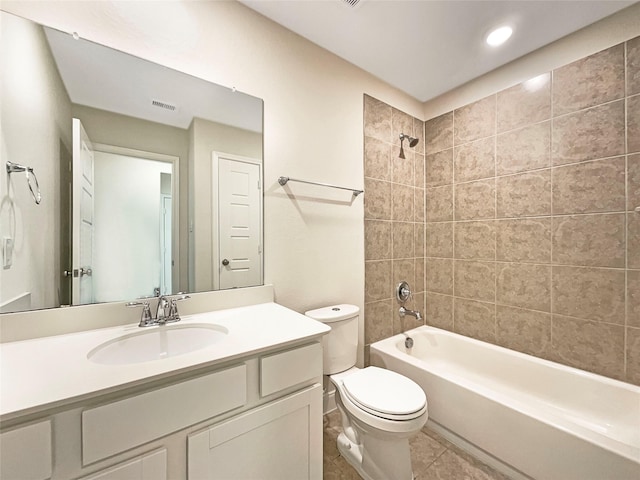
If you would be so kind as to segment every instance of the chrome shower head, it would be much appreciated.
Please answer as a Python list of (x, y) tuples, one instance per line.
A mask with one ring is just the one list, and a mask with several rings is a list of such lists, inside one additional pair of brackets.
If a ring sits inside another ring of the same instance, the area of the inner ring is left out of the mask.
[(401, 141), (401, 146), (399, 156), (399, 158), (404, 159), (405, 159), (405, 156), (403, 148), (403, 143), (406, 138), (409, 142), (409, 147), (415, 147), (419, 141), (419, 139), (410, 136), (403, 133), (401, 133), (399, 137)]
[(400, 136), (401, 144), (406, 138), (409, 142), (409, 146), (413, 148), (414, 147), (418, 144), (419, 140), (418, 138), (412, 137), (403, 133), (401, 133)]

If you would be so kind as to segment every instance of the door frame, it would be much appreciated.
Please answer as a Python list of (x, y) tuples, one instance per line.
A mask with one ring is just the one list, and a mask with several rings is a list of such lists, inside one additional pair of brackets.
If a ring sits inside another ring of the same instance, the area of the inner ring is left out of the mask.
[(220, 243), (219, 220), (219, 203), (218, 199), (219, 187), (219, 165), (220, 159), (223, 159), (245, 163), (255, 164), (259, 166), (259, 181), (260, 185), (259, 206), (259, 225), (260, 237), (259, 241), (260, 269), (260, 284), (264, 284), (264, 231), (263, 227), (264, 217), (264, 203), (263, 194), (264, 190), (262, 161), (261, 159), (226, 153), (218, 151), (212, 151), (212, 157), (211, 210), (212, 214), (211, 223), (211, 238), (212, 264), (211, 262), (213, 290), (220, 290), (220, 260), (219, 247)]
[(179, 204), (180, 200), (179, 193), (179, 165), (180, 157), (176, 156), (146, 151), (111, 145), (99, 143), (94, 143), (93, 146), (95, 151), (134, 157), (150, 160), (158, 161), (172, 164), (172, 184), (171, 188), (172, 202), (172, 270), (172, 289), (176, 289), (180, 284), (180, 255)]

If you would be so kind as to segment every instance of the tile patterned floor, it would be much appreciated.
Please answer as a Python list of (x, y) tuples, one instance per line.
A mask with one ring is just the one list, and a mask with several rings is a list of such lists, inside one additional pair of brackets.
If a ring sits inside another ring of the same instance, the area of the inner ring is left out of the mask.
[[(449, 442), (434, 432), (425, 427), (410, 440), (412, 463), (416, 480), (508, 480), (508, 477), (496, 471)], [(334, 411), (324, 416), (323, 440), (324, 446), (324, 480), (361, 480), (358, 474), (342, 457), (337, 449), (336, 440), (342, 429), (338, 412)]]

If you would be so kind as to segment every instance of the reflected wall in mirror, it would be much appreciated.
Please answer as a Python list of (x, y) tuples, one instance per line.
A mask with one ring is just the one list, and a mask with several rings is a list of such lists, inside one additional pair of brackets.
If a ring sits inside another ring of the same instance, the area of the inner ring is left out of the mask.
[[(262, 100), (69, 35), (0, 11), (1, 137), (0, 222), (0, 313), (90, 303), (128, 300), (143, 296), (187, 291), (194, 292), (263, 284), (262, 233)], [(8, 173), (5, 168), (7, 160), (33, 168), (43, 197), (37, 206), (30, 193), (25, 173)]]

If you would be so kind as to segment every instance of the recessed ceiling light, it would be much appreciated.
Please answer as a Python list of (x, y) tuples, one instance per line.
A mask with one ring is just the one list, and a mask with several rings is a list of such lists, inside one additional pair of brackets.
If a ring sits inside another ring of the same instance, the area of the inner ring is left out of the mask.
[(504, 43), (509, 39), (513, 32), (512, 28), (508, 26), (501, 26), (491, 31), (488, 35), (486, 39), (487, 44), (491, 46), (498, 46)]

